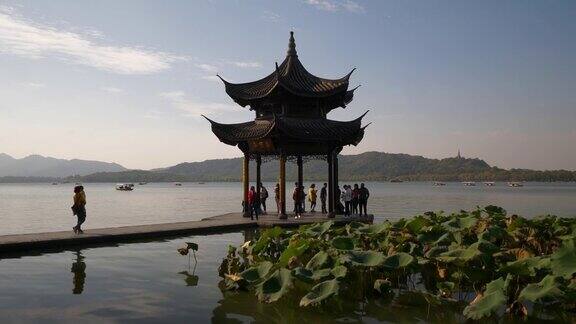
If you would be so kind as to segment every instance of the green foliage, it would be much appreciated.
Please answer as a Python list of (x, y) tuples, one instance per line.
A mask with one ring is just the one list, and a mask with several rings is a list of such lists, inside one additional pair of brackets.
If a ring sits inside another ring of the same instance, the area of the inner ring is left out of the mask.
[(563, 292), (560, 288), (559, 281), (560, 278), (552, 275), (547, 275), (541, 282), (529, 284), (520, 292), (518, 300), (521, 301), (528, 300), (534, 302), (545, 300), (552, 300), (557, 299), (563, 296)]
[(350, 263), (355, 266), (374, 267), (381, 265), (385, 259), (384, 255), (380, 252), (372, 251), (349, 251), (342, 256), (341, 260), (345, 263)]
[(413, 218), (371, 225), (354, 222), (341, 227), (329, 222), (306, 225), (292, 231), (277, 228), (263, 231), (258, 239), (244, 243), (240, 249), (231, 248), (219, 269), (223, 282), (222, 289), (243, 289), (254, 291), (262, 302), (273, 302), (286, 295), (297, 295), (291, 301), (300, 300), (299, 305), (309, 307), (325, 303), (332, 299), (361, 295), (360, 300), (382, 297), (394, 304), (429, 307), (456, 307), (468, 318), (475, 319), (501, 315), (501, 310), (520, 317), (528, 316), (536, 308), (524, 306), (526, 302), (538, 304), (551, 302), (560, 303), (562, 309), (573, 307), (576, 294), (576, 259), (574, 243), (576, 234), (576, 219), (547, 216), (535, 219), (526, 219), (513, 215), (508, 217), (501, 207), (489, 206), (483, 209), (449, 215), (441, 213), (426, 213)]
[(501, 277), (487, 284), (484, 292), (480, 295), (468, 306), (464, 310), (464, 315), (468, 318), (477, 320), (490, 315), (505, 305), (506, 299), (506, 292), (507, 284), (503, 277)]
[(285, 296), (292, 287), (292, 276), (290, 271), (286, 269), (277, 270), (269, 277), (264, 281), (256, 286), (256, 294), (259, 300), (263, 302), (269, 303), (274, 302)]
[(351, 237), (338, 236), (340, 237), (336, 237), (331, 241), (331, 245), (335, 248), (341, 250), (353, 250), (354, 248), (354, 243)]
[(304, 306), (316, 305), (330, 297), (337, 294), (339, 290), (339, 282), (334, 279), (332, 280), (328, 280), (318, 284), (313, 287), (308, 294), (303, 297), (300, 302), (300, 306)]
[(563, 246), (555, 253), (550, 257), (550, 264), (552, 271), (556, 275), (562, 276), (567, 279), (571, 278), (574, 273), (576, 273), (576, 255), (575, 240), (565, 240)]

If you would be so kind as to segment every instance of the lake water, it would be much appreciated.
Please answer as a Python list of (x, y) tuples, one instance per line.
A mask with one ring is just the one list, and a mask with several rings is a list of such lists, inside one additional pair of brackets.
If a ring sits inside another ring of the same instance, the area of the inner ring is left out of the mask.
[[(428, 307), (420, 305), (402, 306), (379, 299), (364, 300), (359, 296), (344, 295), (333, 297), (320, 306), (304, 308), (298, 306), (300, 295), (292, 293), (273, 304), (259, 303), (253, 291), (223, 292), (219, 287), (218, 267), (225, 256), (229, 244), (237, 246), (254, 235), (253, 230), (235, 233), (178, 238), (145, 242), (85, 248), (30, 255), (0, 255), (0, 323), (140, 323), (336, 323), (440, 323), (444, 324), (465, 322), (461, 308)], [(189, 269), (188, 257), (179, 255), (175, 249), (188, 240), (199, 244), (196, 264), (193, 258)], [(525, 321), (513, 321), (507, 316), (500, 323), (569, 323), (570, 314), (560, 314), (546, 321), (532, 317)]]
[[(498, 182), (493, 188), (480, 184), (474, 187), (466, 187), (459, 183), (449, 183), (445, 186), (432, 186), (430, 182), (380, 183), (366, 183), (371, 192), (369, 203), (369, 212), (375, 215), (376, 221), (412, 216), (419, 213), (442, 210), (449, 212), (492, 204), (503, 207), (511, 213), (516, 213), (526, 217), (532, 217), (543, 214), (552, 214), (568, 217), (576, 217), (576, 183), (526, 183), (522, 188), (512, 188)], [(137, 185), (132, 192), (116, 191), (115, 184), (87, 183), (85, 187), (88, 203), (87, 208), (88, 216), (85, 228), (95, 228), (198, 220), (206, 217), (241, 210), (241, 183), (183, 183), (182, 187), (167, 183), (152, 183), (142, 186)], [(75, 222), (70, 210), (73, 184), (0, 184), (0, 235), (70, 230)], [(273, 198), (267, 200), (271, 210), (275, 210)], [(272, 193), (273, 183), (264, 183)], [(292, 205), (289, 200), (288, 210)]]

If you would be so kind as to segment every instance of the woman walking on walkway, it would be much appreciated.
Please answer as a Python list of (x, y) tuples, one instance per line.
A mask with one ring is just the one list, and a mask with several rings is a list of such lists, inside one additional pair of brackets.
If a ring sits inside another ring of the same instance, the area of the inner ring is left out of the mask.
[(84, 234), (83, 230), (81, 229), (81, 225), (85, 222), (86, 218), (86, 207), (85, 209), (86, 201), (86, 197), (83, 186), (75, 186), (74, 189), (74, 195), (73, 199), (74, 203), (72, 207), (73, 214), (77, 216), (77, 225), (73, 227), (74, 233), (79, 234)]
[(315, 188), (315, 184), (311, 184), (311, 185), (308, 191), (308, 199), (310, 203), (310, 212), (314, 213), (317, 202), (317, 191)]

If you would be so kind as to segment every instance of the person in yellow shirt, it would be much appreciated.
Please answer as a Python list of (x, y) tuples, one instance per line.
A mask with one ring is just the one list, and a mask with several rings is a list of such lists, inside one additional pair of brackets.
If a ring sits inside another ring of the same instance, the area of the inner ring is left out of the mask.
[(73, 198), (74, 204), (72, 207), (73, 214), (77, 216), (77, 225), (72, 228), (76, 234), (84, 234), (83, 230), (81, 229), (81, 225), (85, 222), (86, 218), (86, 207), (85, 209), (86, 201), (86, 197), (83, 186), (76, 186), (74, 189), (74, 193), (75, 193)]
[(316, 203), (317, 199), (317, 191), (315, 188), (315, 184), (311, 184), (311, 185), (308, 191), (308, 199), (310, 203), (310, 208), (311, 208), (310, 212), (315, 212)]

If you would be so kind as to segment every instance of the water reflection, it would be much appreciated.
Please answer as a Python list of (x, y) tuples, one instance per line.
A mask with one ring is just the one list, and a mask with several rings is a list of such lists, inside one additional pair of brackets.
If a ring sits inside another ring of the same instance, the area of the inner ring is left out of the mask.
[(195, 273), (197, 265), (197, 260), (195, 259), (194, 267), (193, 268), (192, 273), (190, 273), (190, 258), (189, 260), (188, 267), (188, 271), (182, 271), (178, 273), (185, 276), (184, 280), (186, 284), (186, 286), (189, 286), (194, 287), (198, 285), (199, 277), (200, 276), (195, 275)]
[(81, 250), (76, 250), (74, 254), (75, 257), (71, 267), (71, 271), (73, 274), (73, 294), (80, 294), (84, 291), (84, 287), (86, 278), (86, 264), (83, 260), (86, 258), (82, 254)]

